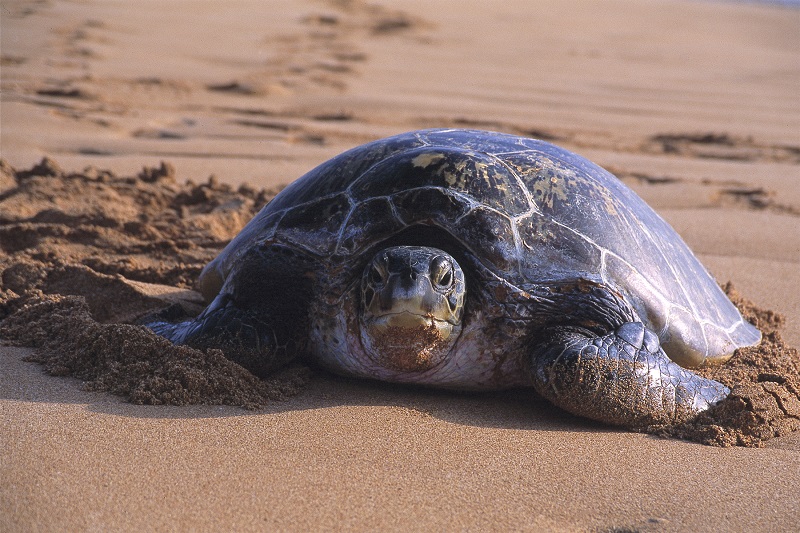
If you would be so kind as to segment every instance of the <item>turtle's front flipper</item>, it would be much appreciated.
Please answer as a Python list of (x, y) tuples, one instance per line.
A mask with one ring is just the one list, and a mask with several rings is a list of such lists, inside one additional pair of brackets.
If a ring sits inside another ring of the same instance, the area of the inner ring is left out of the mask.
[(730, 391), (718, 382), (698, 376), (670, 361), (661, 348), (657, 336), (645, 328), (641, 322), (627, 322), (605, 336), (597, 336), (583, 329), (556, 328), (550, 331), (549, 341), (534, 354), (532, 361), (532, 380), (537, 391), (554, 404), (575, 414), (608, 423), (635, 428), (651, 425), (679, 423), (690, 419), (726, 397)]
[(297, 319), (280, 315), (259, 313), (241, 308), (226, 294), (221, 294), (197, 317), (191, 321), (176, 323), (158, 321), (146, 324), (151, 330), (176, 344), (184, 344), (198, 348), (217, 348), (223, 351), (226, 357), (262, 377), (279, 368), (301, 353), (304, 348), (301, 344), (306, 335), (294, 332), (301, 329)]
[(146, 325), (153, 331), (177, 344), (185, 344), (199, 348), (219, 348), (228, 358), (260, 376), (266, 375), (304, 352), (308, 335), (308, 308), (311, 297), (312, 271), (307, 261), (296, 252), (275, 246), (262, 249), (256, 247), (238, 261), (236, 270), (231, 273), (217, 296), (205, 310), (193, 320), (174, 324), (166, 321), (156, 321)]

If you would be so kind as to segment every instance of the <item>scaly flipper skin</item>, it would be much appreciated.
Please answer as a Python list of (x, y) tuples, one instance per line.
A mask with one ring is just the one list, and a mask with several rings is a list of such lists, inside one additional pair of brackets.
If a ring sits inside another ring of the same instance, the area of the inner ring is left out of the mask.
[(602, 337), (577, 328), (553, 328), (550, 342), (535, 354), (532, 361), (532, 380), (537, 391), (554, 404), (572, 413), (607, 423), (635, 428), (653, 425), (681, 423), (692, 418), (725, 398), (730, 390), (718, 382), (704, 378), (680, 367), (668, 358), (661, 348), (657, 336), (640, 322), (628, 322)]
[(227, 358), (237, 363), (256, 375), (264, 377), (283, 366), (302, 352), (304, 346), (297, 342), (303, 337), (294, 336), (287, 328), (283, 320), (275, 320), (269, 315), (253, 313), (239, 308), (227, 295), (220, 295), (205, 311), (194, 320), (175, 324), (164, 322), (155, 322), (146, 324), (151, 330), (177, 344), (184, 344), (202, 349), (213, 348), (222, 350)]
[(159, 321), (146, 324), (153, 331), (177, 344), (185, 344), (202, 349), (209, 348), (221, 349), (227, 357), (260, 377), (264, 377), (304, 353), (308, 336), (308, 306), (311, 280), (305, 259), (292, 251), (277, 245), (253, 249), (241, 259), (238, 268), (211, 304), (193, 320), (175, 324)]

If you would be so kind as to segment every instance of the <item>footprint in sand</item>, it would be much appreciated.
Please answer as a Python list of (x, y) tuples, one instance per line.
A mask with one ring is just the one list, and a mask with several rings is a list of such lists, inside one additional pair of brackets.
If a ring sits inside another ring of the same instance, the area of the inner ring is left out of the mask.
[(651, 153), (671, 154), (699, 158), (717, 159), (735, 161), (767, 161), (779, 163), (800, 163), (800, 147), (763, 144), (757, 142), (751, 137), (736, 137), (726, 133), (704, 132), (702, 133), (668, 133), (653, 135), (644, 142), (642, 149)]

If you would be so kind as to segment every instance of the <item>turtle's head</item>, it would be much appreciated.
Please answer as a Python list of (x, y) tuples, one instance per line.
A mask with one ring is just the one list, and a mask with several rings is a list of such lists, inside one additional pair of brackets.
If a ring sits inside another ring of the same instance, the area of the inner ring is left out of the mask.
[(406, 372), (424, 371), (437, 365), (446, 357), (460, 333), (466, 292), (464, 273), (454, 258), (442, 250), (425, 247), (397, 246), (380, 250), (366, 267), (362, 278), (361, 337), (365, 349), (370, 358), (381, 366), (397, 371)]

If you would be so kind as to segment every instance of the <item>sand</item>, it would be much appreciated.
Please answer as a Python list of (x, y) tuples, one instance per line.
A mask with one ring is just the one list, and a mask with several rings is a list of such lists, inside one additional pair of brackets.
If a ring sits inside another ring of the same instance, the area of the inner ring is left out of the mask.
[[(584, 0), (555, 4), (416, 2), (254, 2), (140, 3), (136, 10), (117, 2), (3, 2), (1, 171), (2, 314), (39, 349), (0, 346), (0, 448), (0, 530), (166, 529), (510, 529), (581, 531), (793, 530), (799, 520), (800, 441), (792, 395), (800, 333), (800, 194), (795, 184), (800, 176), (800, 10), (735, 3), (615, 1), (598, 5)], [(221, 357), (182, 354), (184, 364), (158, 368), (159, 358), (135, 359), (157, 340), (125, 345), (136, 326), (121, 325), (160, 305), (191, 314), (200, 304), (191, 284), (202, 266), (278, 188), (343, 149), (389, 134), (429, 126), (480, 127), (550, 139), (611, 169), (670, 221), (721, 283), (731, 282), (767, 333), (765, 349), (742, 353), (731, 368), (707, 370), (740, 383), (724, 411), (682, 436), (706, 435), (705, 443), (764, 446), (715, 447), (601, 426), (562, 413), (525, 390), (498, 394), (456, 394), (342, 379), (298, 368), (268, 384), (252, 382), (251, 397), (224, 397), (231, 384), (248, 381)], [(77, 374), (61, 363), (97, 337), (117, 340), (97, 351), (114, 354), (92, 376), (56, 377), (44, 373)], [(17, 309), (39, 301), (39, 311), (66, 310), (76, 336)], [(114, 391), (115, 376), (137, 372), (171, 378)], [(138, 405), (134, 403), (195, 403), (206, 398), (228, 405)], [(731, 435), (719, 422), (756, 431)]]

